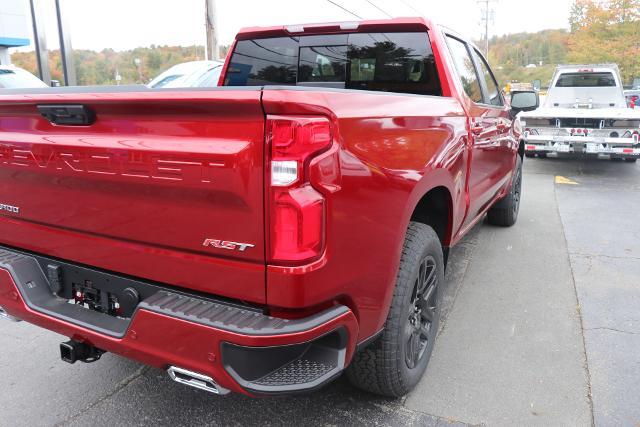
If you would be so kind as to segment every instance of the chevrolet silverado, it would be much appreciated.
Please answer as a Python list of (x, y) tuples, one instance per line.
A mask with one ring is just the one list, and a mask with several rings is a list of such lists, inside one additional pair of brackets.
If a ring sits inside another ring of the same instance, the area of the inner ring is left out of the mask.
[(521, 194), (523, 145), (514, 115), (537, 104), (525, 96), (514, 109), (507, 105), (485, 58), (476, 47), (460, 35), (419, 18), (242, 29), (236, 38), (216, 89), (151, 89), (146, 87), (72, 88), (0, 92), (0, 316), (26, 321), (70, 337), (59, 348), (65, 362), (94, 362), (107, 351), (167, 370), (172, 380), (220, 395), (233, 391), (255, 396), (305, 392), (324, 385), (344, 372), (356, 386), (385, 396), (403, 396), (415, 386), (427, 367), (438, 329), (441, 296), (448, 250), (486, 215), (490, 223), (508, 227), (516, 222)]

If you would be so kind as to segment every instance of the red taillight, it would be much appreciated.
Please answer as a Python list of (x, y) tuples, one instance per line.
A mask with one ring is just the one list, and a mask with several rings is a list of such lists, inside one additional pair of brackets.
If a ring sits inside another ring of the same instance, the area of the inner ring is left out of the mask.
[(267, 116), (267, 138), (270, 148), (269, 167), (269, 219), (270, 261), (283, 262), (298, 262), (310, 260), (319, 257), (323, 251), (325, 230), (325, 197), (313, 188), (308, 171), (310, 158), (329, 148), (332, 142), (331, 126), (328, 119), (320, 117), (307, 117)]

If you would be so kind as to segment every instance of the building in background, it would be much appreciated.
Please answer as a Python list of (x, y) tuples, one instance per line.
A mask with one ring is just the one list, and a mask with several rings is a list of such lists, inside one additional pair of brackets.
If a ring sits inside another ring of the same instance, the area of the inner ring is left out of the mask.
[(30, 44), (28, 24), (29, 22), (25, 0), (0, 0), (0, 65), (8, 65), (10, 62), (9, 48), (16, 47), (26, 46)]

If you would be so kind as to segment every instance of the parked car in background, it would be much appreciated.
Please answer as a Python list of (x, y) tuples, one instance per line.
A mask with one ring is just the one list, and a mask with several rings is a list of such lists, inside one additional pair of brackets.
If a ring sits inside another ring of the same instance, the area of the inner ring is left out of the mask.
[(218, 81), (222, 70), (223, 62), (217, 61), (193, 61), (175, 65), (152, 80), (148, 85), (150, 88), (177, 88), (200, 87), (214, 87), (218, 85)]
[(48, 87), (47, 85), (35, 76), (27, 71), (17, 67), (11, 66), (4, 66), (0, 65), (0, 89), (27, 88), (39, 88)]
[(557, 67), (546, 97), (543, 107), (533, 111), (521, 113), (519, 117), (524, 130), (525, 152), (528, 157), (536, 156), (545, 157), (550, 153), (557, 155), (573, 155), (577, 154), (590, 156), (607, 155), (613, 160), (623, 159), (629, 162), (635, 162), (640, 155), (640, 109), (628, 108), (617, 64), (601, 64), (599, 65), (570, 65)]
[(179, 77), (160, 84), (165, 90), (115, 87), (110, 91), (67, 88), (0, 94), (0, 121), (10, 137), (0, 149), (0, 316), (28, 321), (72, 338), (59, 347), (64, 361), (95, 361), (107, 350), (166, 370), (175, 381), (214, 393), (239, 392), (254, 396), (309, 392), (346, 373), (357, 387), (387, 396), (403, 396), (417, 384), (427, 367), (438, 330), (448, 250), (486, 216), (491, 224), (508, 227), (516, 223), (520, 204), (524, 148), (514, 116), (537, 105), (536, 94), (513, 94), (514, 109), (505, 101), (484, 55), (468, 39), (419, 17), (400, 19), (245, 29), (238, 34), (221, 80), (228, 87), (202, 91), (172, 89)]

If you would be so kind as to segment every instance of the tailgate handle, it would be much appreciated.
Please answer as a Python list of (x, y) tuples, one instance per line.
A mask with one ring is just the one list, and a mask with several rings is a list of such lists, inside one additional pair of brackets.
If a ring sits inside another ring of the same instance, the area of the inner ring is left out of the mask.
[(96, 115), (94, 111), (85, 105), (38, 105), (37, 108), (41, 115), (54, 125), (79, 126), (85, 126), (93, 124), (96, 119)]

